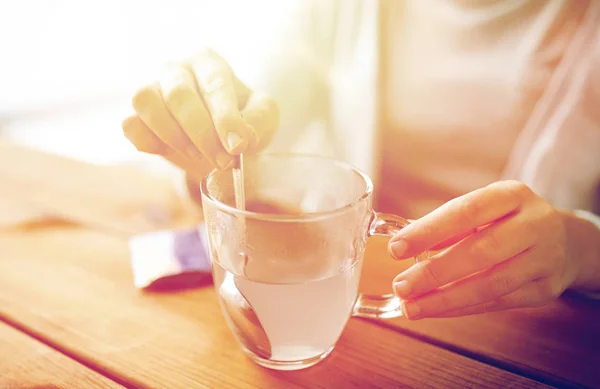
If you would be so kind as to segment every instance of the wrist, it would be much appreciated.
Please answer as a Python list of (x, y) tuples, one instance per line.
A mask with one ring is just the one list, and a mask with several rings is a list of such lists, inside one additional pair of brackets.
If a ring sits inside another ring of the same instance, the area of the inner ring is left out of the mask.
[(567, 238), (567, 259), (570, 263), (575, 264), (576, 272), (576, 276), (569, 288), (572, 289), (585, 292), (600, 292), (600, 226), (594, 219), (593, 215), (586, 212), (579, 211), (561, 210)]

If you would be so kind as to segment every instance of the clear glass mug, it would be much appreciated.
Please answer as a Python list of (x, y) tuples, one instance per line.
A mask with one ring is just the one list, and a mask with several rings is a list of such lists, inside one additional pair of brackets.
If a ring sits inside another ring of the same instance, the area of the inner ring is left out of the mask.
[(316, 364), (331, 352), (350, 317), (392, 318), (401, 316), (400, 301), (394, 294), (379, 296), (358, 294), (358, 289), (366, 241), (372, 235), (391, 236), (408, 224), (407, 220), (394, 215), (375, 213), (372, 208), (372, 183), (368, 176), (345, 163), (323, 157), (287, 154), (246, 156), (244, 163), (246, 210), (236, 209), (232, 170), (215, 170), (202, 181), (201, 188), (203, 209), (208, 236), (214, 282), (225, 318), (245, 353), (258, 364), (272, 369), (293, 370), (305, 368)]

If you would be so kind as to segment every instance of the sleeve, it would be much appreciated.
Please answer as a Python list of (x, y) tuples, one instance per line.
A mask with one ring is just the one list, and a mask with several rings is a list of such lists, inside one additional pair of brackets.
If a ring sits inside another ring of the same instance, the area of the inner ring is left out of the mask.
[[(590, 2), (576, 34), (571, 41), (548, 86), (534, 109), (528, 122), (523, 129), (512, 154), (505, 172), (505, 178), (513, 178), (522, 181), (555, 207), (571, 210), (576, 217), (590, 223), (597, 228), (600, 237), (600, 112), (600, 19), (600, 2)], [(597, 298), (600, 294), (592, 294), (586, 293), (585, 296)], [(599, 264), (600, 258), (594, 258)]]
[[(588, 221), (596, 226), (598, 232), (599, 237), (600, 235), (600, 216), (589, 211), (581, 210), (576, 210), (572, 212), (576, 215), (575, 216), (581, 219)], [(576, 293), (588, 298), (600, 300), (600, 292), (595, 293), (591, 292), (584, 292), (578, 291)], [(600, 258), (596, 259), (600, 262)]]
[[(600, 89), (600, 28), (596, 28), (586, 52), (588, 66), (578, 69), (574, 76), (580, 80), (580, 89), (571, 89), (571, 94), (572, 108), (563, 115), (563, 121), (557, 120), (562, 129), (562, 133), (567, 134), (561, 140), (562, 147), (568, 149), (562, 156), (572, 161), (586, 161), (576, 166), (571, 166), (569, 161), (556, 162), (558, 166), (570, 167), (566, 172), (572, 182), (570, 186), (574, 193), (568, 197), (568, 191), (564, 190), (562, 199), (565, 205), (572, 203), (570, 207), (577, 218), (587, 221), (594, 225), (600, 237)], [(588, 298), (600, 300), (600, 292), (584, 292), (580, 291), (576, 293)], [(596, 6), (596, 14), (600, 16), (600, 7)], [(600, 256), (595, 260), (600, 264)], [(557, 117), (562, 113), (558, 110)], [(560, 107), (567, 107), (566, 103)], [(555, 160), (561, 161), (562, 157)], [(564, 98), (568, 102), (570, 98)]]
[[(587, 200), (585, 207), (574, 207), (573, 214), (578, 218), (589, 222), (595, 226), (600, 237), (600, 109), (600, 28), (596, 28), (593, 41), (589, 46), (587, 53), (589, 57), (589, 67), (578, 74), (583, 80), (581, 91), (576, 95), (577, 107), (571, 115), (566, 115), (566, 119), (564, 124), (577, 125), (577, 131), (586, 131), (580, 133), (580, 147), (571, 147), (572, 152), (587, 153), (591, 174)], [(600, 299), (600, 292), (577, 292), (585, 297), (593, 299)], [(600, 8), (597, 4), (597, 18), (600, 22)], [(577, 171), (571, 171), (573, 176), (577, 176)], [(583, 146), (589, 141), (587, 148)], [(600, 257), (595, 259), (600, 263)]]
[(556, 207), (574, 210), (583, 210), (600, 215), (600, 109), (600, 16), (600, 3), (592, 2), (582, 25), (570, 44), (554, 75), (518, 139), (505, 173), (505, 177), (519, 179)]

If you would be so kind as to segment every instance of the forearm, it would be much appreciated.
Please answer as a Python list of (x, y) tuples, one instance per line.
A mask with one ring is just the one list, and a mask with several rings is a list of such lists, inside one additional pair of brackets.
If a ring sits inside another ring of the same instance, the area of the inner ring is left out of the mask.
[(577, 275), (570, 289), (586, 292), (600, 293), (600, 217), (589, 212), (577, 211), (560, 211), (564, 214), (565, 227), (567, 231), (567, 243), (569, 259), (579, 264)]

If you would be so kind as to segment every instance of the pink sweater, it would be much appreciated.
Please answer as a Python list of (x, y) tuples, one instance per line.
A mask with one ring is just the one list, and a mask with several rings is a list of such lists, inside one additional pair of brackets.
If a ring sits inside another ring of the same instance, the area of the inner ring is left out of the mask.
[[(594, 52), (582, 46), (582, 40), (599, 35), (592, 22), (594, 14), (585, 2), (564, 0), (478, 1), (451, 0), (439, 1), (406, 0), (388, 3), (382, 18), (383, 41), (380, 66), (383, 75), (380, 90), (382, 125), (380, 147), (382, 157), (383, 179), (379, 188), (386, 204), (393, 210), (412, 218), (420, 217), (450, 199), (503, 178), (515, 178), (524, 181), (556, 205), (589, 209), (594, 206), (594, 185), (598, 180), (597, 168), (600, 164), (599, 122), (592, 120), (581, 123), (581, 115), (591, 114), (595, 97), (588, 92), (599, 80), (590, 80), (590, 69), (585, 68)], [(565, 78), (565, 67), (574, 65), (581, 76), (579, 80)], [(588, 88), (571, 91), (557, 90), (558, 83), (570, 88)], [(551, 158), (556, 155), (569, 156), (560, 164)], [(573, 138), (566, 145), (564, 136)]]

